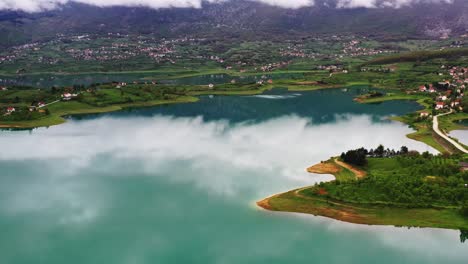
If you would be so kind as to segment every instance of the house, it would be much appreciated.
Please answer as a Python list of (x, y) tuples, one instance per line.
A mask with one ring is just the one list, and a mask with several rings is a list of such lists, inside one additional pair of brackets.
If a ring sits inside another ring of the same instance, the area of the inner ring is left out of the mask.
[(435, 93), (436, 91), (434, 87), (430, 87), (429, 89), (429, 93)]
[(65, 93), (61, 95), (62, 99), (62, 100), (67, 101), (71, 100), (73, 98), (78, 96), (77, 94)]
[(270, 78), (267, 82), (269, 83), (267, 84), (273, 84), (273, 80), (271, 79)]
[(458, 100), (453, 100), (455, 101), (451, 102), (451, 107), (459, 106), (461, 102), (461, 100), (460, 99), (456, 99)]
[(43, 102), (39, 102), (37, 105), (38, 108), (42, 108), (43, 107), (47, 105)]
[(423, 111), (425, 112), (420, 112), (420, 117), (427, 117), (431, 114), (429, 112)]
[(17, 110), (13, 107), (7, 107), (6, 111), (9, 115), (10, 114), (16, 111)]
[(438, 98), (443, 101), (447, 100), (447, 96), (445, 95), (443, 95)]
[(424, 92), (427, 90), (426, 86), (420, 86), (419, 89), (419, 91)]
[(215, 88), (214, 87), (214, 84), (211, 84), (211, 83), (207, 86), (211, 89)]
[(0, 90), (3, 91), (7, 91), (8, 90), (7, 87), (0, 87)]
[(436, 110), (443, 109), (445, 107), (445, 103), (443, 102), (437, 102), (435, 108)]

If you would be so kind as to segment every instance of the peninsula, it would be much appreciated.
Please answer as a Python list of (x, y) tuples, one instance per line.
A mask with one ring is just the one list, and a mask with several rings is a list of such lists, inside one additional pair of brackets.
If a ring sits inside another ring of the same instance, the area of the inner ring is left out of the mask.
[(267, 198), (257, 203), (260, 207), (270, 210), (304, 213), (323, 216), (352, 223), (375, 225), (387, 225), (417, 227), (429, 227), (468, 230), (468, 205), (465, 200), (468, 193), (468, 155), (432, 155), (426, 152), (421, 154), (403, 147), (399, 150), (386, 149), (381, 145), (375, 149), (367, 150), (363, 148), (346, 152), (341, 155), (308, 168), (308, 172), (320, 174), (331, 174), (335, 176), (336, 180), (294, 190)]

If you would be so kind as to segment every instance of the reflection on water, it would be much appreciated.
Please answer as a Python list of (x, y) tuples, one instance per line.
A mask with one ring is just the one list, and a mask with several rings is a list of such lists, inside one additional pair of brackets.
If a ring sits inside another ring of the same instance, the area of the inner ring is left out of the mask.
[(468, 130), (454, 130), (456, 131), (451, 131), (449, 135), (450, 135), (450, 137), (456, 138), (458, 141), (466, 145), (468, 145)]
[[(382, 122), (373, 115), (360, 113), (347, 114), (351, 109), (343, 108), (330, 119), (309, 117), (297, 107), (298, 114), (288, 112), (289, 106), (304, 96), (282, 99), (284, 104), (276, 105), (277, 99), (246, 97), (249, 103), (239, 106), (238, 111), (252, 111), (260, 101), (270, 102), (269, 108), (282, 107), (287, 114), (250, 122), (234, 112), (237, 122), (230, 119), (230, 111), (223, 110), (224, 118), (195, 117), (194, 103), (184, 113), (178, 106), (164, 107), (164, 112), (173, 108), (172, 116), (153, 109), (151, 113), (136, 111), (72, 120), (64, 125), (31, 131), (1, 131), (0, 146), (8, 151), (0, 151), (0, 225), (2, 229), (0, 263), (171, 263), (458, 263), (464, 263), (468, 257), (467, 245), (459, 242), (459, 232), (449, 230), (373, 227), (349, 224), (314, 216), (266, 212), (253, 206), (255, 201), (271, 194), (329, 179), (330, 176), (307, 174), (305, 168), (344, 150), (361, 146), (372, 147), (382, 143), (391, 148), (399, 148), (402, 144), (419, 151), (432, 150), (425, 145), (405, 137), (411, 130), (402, 124), (393, 122)], [(369, 106), (371, 110), (384, 106)]]
[(256, 96), (202, 96), (200, 101), (196, 103), (171, 105), (159, 107), (129, 109), (125, 111), (115, 112), (106, 114), (75, 116), (74, 119), (86, 119), (105, 116), (120, 117), (144, 116), (148, 117), (160, 114), (173, 116), (190, 117), (203, 116), (205, 121), (220, 120), (228, 120), (235, 123), (240, 122), (259, 122), (287, 115), (295, 115), (312, 119), (315, 124), (335, 122), (337, 117), (342, 118), (348, 114), (366, 114), (371, 116), (375, 122), (380, 122), (390, 115), (400, 115), (422, 109), (417, 103), (405, 101), (391, 101), (379, 104), (360, 104), (353, 101), (354, 96), (370, 91), (368, 87), (356, 87), (345, 92), (339, 89), (331, 89), (308, 92), (288, 92), (284, 89), (275, 89)]

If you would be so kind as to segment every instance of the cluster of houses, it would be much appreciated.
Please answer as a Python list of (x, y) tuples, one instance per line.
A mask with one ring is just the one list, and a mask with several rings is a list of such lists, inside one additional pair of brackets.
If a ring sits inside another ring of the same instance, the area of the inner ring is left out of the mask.
[[(441, 82), (439, 82), (436, 88), (433, 84), (427, 85), (423, 85), (418, 88), (418, 92), (431, 93), (437, 93), (436, 102), (434, 108), (436, 110), (451, 109), (461, 111), (463, 110), (462, 105), (462, 100), (464, 96), (465, 90), (468, 84), (468, 68), (458, 67), (449, 67), (449, 73), (452, 79)], [(423, 117), (430, 115), (426, 112), (422, 112), (421, 115)], [(446, 69), (446, 66), (442, 66), (441, 69)]]
[(10, 63), (15, 62), (15, 61), (24, 57), (26, 52), (34, 51), (38, 51), (40, 49), (39, 47), (39, 43), (35, 42), (14, 47), (6, 53), (1, 55), (0, 56), (0, 64), (5, 63)]
[(287, 66), (292, 62), (290, 61), (282, 61), (284, 62), (279, 62), (267, 64), (268, 65), (263, 65), (259, 67), (254, 68), (255, 71), (259, 70), (263, 72), (267, 72), (276, 70), (277, 69), (283, 68)]
[(313, 48), (307, 48), (303, 42), (291, 44), (284, 48), (279, 48), (279, 54), (284, 57), (302, 58), (317, 59), (328, 57), (340, 58), (349, 57), (369, 56), (383, 54), (391, 53), (395, 53), (396, 51), (385, 49), (377, 49), (365, 47), (362, 47), (361, 43), (367, 39), (364, 37), (348, 36), (332, 35), (334, 36), (322, 37), (315, 37), (311, 39), (311, 42), (318, 42), (343, 43), (343, 47), (341, 53), (337, 52), (333, 54), (323, 54), (315, 52)]
[(36, 102), (30, 105), (32, 106), (29, 107), (29, 111), (32, 112), (34, 111), (45, 112), (45, 110), (41, 108), (44, 108), (47, 104), (45, 102), (41, 101), (40, 102)]
[(297, 44), (295, 45), (290, 45), (285, 48), (280, 48), (279, 51), (280, 56), (284, 57), (301, 58), (315, 59), (316, 58), (321, 54), (313, 52), (308, 52), (304, 49), (304, 45), (302, 44)]
[(319, 65), (315, 67), (317, 68), (315, 69), (320, 70), (324, 70), (328, 71), (332, 74), (333, 73), (343, 73), (347, 74), (348, 72), (348, 70), (342, 67), (344, 66), (340, 65)]
[(163, 43), (146, 43), (141, 42), (137, 43), (112, 43), (111, 45), (94, 48), (87, 48), (83, 49), (77, 48), (69, 48), (64, 51), (76, 60), (95, 61), (123, 60), (142, 55), (147, 56), (158, 62), (172, 60), (169, 55), (175, 53), (174, 46)]
[(343, 55), (349, 57), (370, 56), (382, 54), (394, 53), (395, 51), (383, 49), (375, 49), (363, 47), (360, 46), (361, 41), (354, 39), (344, 44), (343, 50), (342, 51)]
[(262, 79), (256, 82), (258, 85), (264, 85), (265, 83), (269, 84), (273, 84), (273, 80), (272, 79), (264, 80)]
[[(176, 56), (176, 48), (177, 44), (186, 43), (193, 45), (204, 40), (186, 37), (168, 40), (138, 37), (138, 41), (126, 42), (121, 42), (122, 39), (131, 36), (115, 33), (108, 33), (107, 36), (98, 35), (98, 36), (92, 36), (88, 34), (76, 36), (66, 36), (60, 33), (55, 39), (45, 42), (36, 42), (14, 47), (6, 53), (0, 55), (0, 64), (5, 63), (16, 63), (18, 60), (28, 58), (31, 53), (55, 44), (66, 42), (70, 44), (62, 50), (76, 60), (95, 61), (100, 61), (123, 60), (138, 56), (146, 56), (158, 62), (168, 62), (175, 63), (180, 56)], [(103, 40), (111, 40), (106, 44), (100, 45), (102, 46), (81, 48), (72, 44), (74, 44), (93, 40), (97, 37)], [(43, 64), (58, 64), (59, 59), (45, 56), (38, 56), (37, 62)]]
[(388, 73), (396, 71), (394, 67), (380, 67), (376, 68), (368, 67), (363, 67), (359, 69), (361, 70), (359, 71), (364, 72), (375, 72)]

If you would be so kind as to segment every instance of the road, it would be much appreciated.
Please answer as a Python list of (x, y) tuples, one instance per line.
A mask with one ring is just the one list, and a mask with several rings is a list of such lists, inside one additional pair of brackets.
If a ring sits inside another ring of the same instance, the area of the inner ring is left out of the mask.
[(447, 115), (452, 113), (452, 110), (451, 112), (437, 115), (433, 117), (433, 130), (440, 136), (450, 143), (459, 150), (464, 153), (468, 154), (468, 150), (467, 150), (457, 142), (452, 139), (449, 137), (439, 129), (438, 118), (440, 116), (442, 116)]
[(55, 101), (54, 101), (50, 103), (44, 105), (40, 107), (37, 108), (42, 108), (53, 104), (61, 101), (62, 100), (57, 100)]

